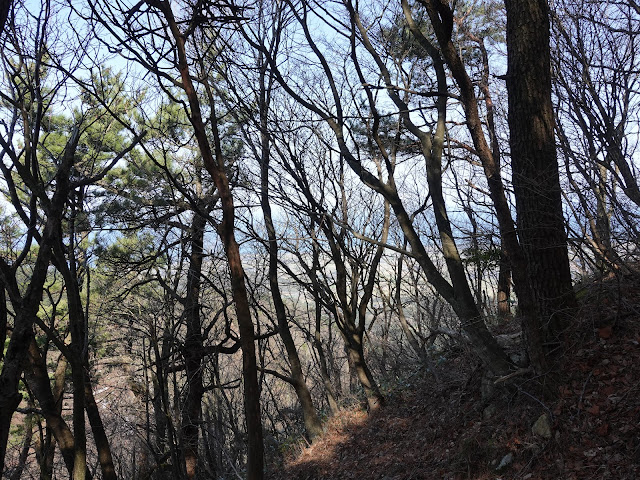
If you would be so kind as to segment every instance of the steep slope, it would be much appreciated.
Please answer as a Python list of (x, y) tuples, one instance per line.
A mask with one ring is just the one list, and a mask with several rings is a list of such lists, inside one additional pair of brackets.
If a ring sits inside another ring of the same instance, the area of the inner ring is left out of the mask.
[(619, 279), (606, 279), (581, 288), (580, 294), (584, 304), (574, 326), (567, 336), (569, 345), (563, 363), (558, 398), (551, 402), (539, 398), (527, 389), (531, 382), (524, 377), (501, 387), (494, 401), (483, 403), (481, 373), (464, 355), (453, 359), (440, 366), (443, 384), (437, 386), (429, 374), (416, 373), (390, 394), (387, 408), (371, 416), (360, 410), (349, 410), (329, 421), (324, 438), (286, 459), (283, 466), (273, 469), (270, 479), (369, 479), (392, 480), (425, 479), (634, 479), (640, 477), (640, 278), (634, 275)]

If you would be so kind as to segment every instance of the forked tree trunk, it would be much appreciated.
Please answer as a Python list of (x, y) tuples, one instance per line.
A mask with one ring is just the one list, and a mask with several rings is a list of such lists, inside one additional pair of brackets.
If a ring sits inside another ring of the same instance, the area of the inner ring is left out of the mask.
[(369, 411), (375, 411), (381, 408), (385, 404), (385, 400), (376, 383), (364, 357), (363, 344), (363, 335), (353, 331), (352, 335), (345, 335), (347, 352), (350, 364), (353, 368), (358, 380), (364, 391)]

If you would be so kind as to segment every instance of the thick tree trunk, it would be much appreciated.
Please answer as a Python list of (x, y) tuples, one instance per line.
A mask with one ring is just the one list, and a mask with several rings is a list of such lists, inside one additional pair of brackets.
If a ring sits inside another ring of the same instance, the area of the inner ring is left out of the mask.
[[(25, 377), (27, 384), (37, 401), (46, 421), (47, 428), (51, 429), (58, 445), (70, 477), (73, 475), (74, 457), (74, 436), (61, 414), (61, 403), (56, 399), (56, 395), (52, 391), (45, 360), (42, 356), (33, 336), (29, 342), (28, 357), (28, 363), (25, 369)], [(64, 376), (64, 370), (56, 369), (56, 387), (60, 387), (58, 375)], [(62, 364), (66, 366), (66, 360)]]
[(375, 411), (381, 408), (385, 403), (384, 397), (380, 391), (365, 360), (362, 343), (363, 339), (363, 335), (354, 332), (349, 337), (347, 341), (347, 352), (349, 357), (350, 363), (353, 367), (358, 380), (364, 391), (369, 411)]
[(180, 437), (187, 478), (190, 480), (196, 477), (198, 461), (198, 447), (199, 435), (202, 413), (202, 399), (204, 392), (202, 368), (202, 361), (204, 357), (199, 301), (200, 295), (203, 255), (203, 245), (206, 220), (194, 212), (190, 234), (191, 252), (187, 283), (187, 294), (184, 309), (184, 313), (187, 329), (184, 347), (185, 366), (187, 381), (185, 403), (183, 410)]
[[(481, 119), (474, 85), (466, 70), (458, 51), (452, 40), (454, 22), (453, 13), (448, 4), (434, 0), (420, 0), (427, 10), (443, 55), (460, 90), (460, 97), (465, 110), (466, 123), (473, 142), (476, 153), (481, 160), (499, 225), (503, 249), (512, 270), (515, 291), (518, 298), (518, 305), (523, 327), (527, 338), (528, 353), (532, 365), (539, 375), (547, 370), (544, 350), (543, 346), (545, 342), (542, 330), (542, 320), (539, 303), (531, 276), (531, 267), (516, 230), (500, 173), (499, 149), (495, 148), (491, 149), (485, 136), (483, 124)], [(477, 332), (483, 336), (486, 332)], [(472, 342), (476, 342), (470, 334)], [(490, 350), (494, 350), (495, 346), (491, 346)]]
[(575, 309), (576, 303), (572, 285), (562, 205), (555, 141), (553, 108), (551, 98), (551, 75), (549, 37), (549, 8), (546, 0), (506, 0), (508, 69), (507, 76), (511, 157), (519, 239), (528, 264), (530, 280), (540, 317), (540, 325), (524, 326), (530, 335), (539, 336), (532, 329), (542, 328), (542, 339), (545, 344), (560, 342), (562, 333)]
[(12, 3), (12, 0), (0, 0), (0, 36), (3, 32), (8, 18)]

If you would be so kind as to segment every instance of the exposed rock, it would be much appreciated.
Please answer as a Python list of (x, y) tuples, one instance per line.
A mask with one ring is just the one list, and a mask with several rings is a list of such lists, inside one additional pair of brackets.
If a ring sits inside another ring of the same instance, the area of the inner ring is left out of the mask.
[(496, 469), (496, 471), (500, 472), (504, 470), (509, 466), (510, 466), (513, 461), (513, 455), (512, 453), (508, 453), (503, 457), (498, 466)]
[(483, 410), (483, 417), (486, 421), (487, 420), (493, 417), (497, 412), (497, 408), (495, 404), (491, 403)]
[(532, 432), (536, 435), (547, 439), (551, 439), (552, 435), (551, 427), (548, 415), (545, 413), (540, 416), (534, 424), (532, 428)]

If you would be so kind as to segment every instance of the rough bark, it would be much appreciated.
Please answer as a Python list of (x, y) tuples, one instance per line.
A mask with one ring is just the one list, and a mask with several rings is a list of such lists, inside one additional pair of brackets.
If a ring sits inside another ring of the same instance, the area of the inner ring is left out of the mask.
[[(74, 436), (61, 414), (61, 400), (61, 395), (56, 396), (52, 390), (45, 360), (42, 356), (35, 340), (32, 335), (29, 343), (28, 356), (28, 363), (25, 369), (25, 379), (29, 388), (38, 402), (40, 408), (46, 421), (47, 428), (51, 429), (58, 445), (70, 477), (73, 475), (74, 457)], [(59, 386), (58, 378), (56, 374), (56, 386)], [(56, 373), (64, 375), (64, 371), (59, 373), (57, 368)]]
[(461, 101), (464, 108), (466, 122), (476, 153), (482, 164), (499, 225), (503, 250), (512, 270), (514, 285), (523, 327), (526, 333), (529, 358), (535, 370), (540, 374), (546, 371), (546, 361), (543, 347), (544, 343), (539, 308), (531, 279), (530, 268), (515, 227), (500, 171), (499, 150), (490, 148), (485, 136), (474, 85), (466, 70), (458, 51), (452, 40), (454, 17), (449, 5), (435, 0), (420, 0), (426, 9), (435, 32), (442, 55), (450, 70), (459, 88)]
[[(549, 10), (546, 0), (506, 0), (508, 69), (506, 77), (509, 105), (508, 115), (514, 191), (515, 195), (519, 238), (527, 261), (532, 289), (539, 312), (544, 343), (559, 342), (563, 331), (576, 306), (572, 285), (562, 205), (555, 140), (553, 108), (551, 98), (551, 74), (549, 40)], [(529, 329), (528, 334), (536, 336), (540, 334)]]
[(185, 403), (183, 410), (180, 436), (182, 453), (184, 460), (187, 478), (192, 479), (196, 477), (198, 461), (198, 445), (200, 425), (202, 417), (202, 398), (204, 393), (202, 363), (204, 357), (203, 346), (203, 339), (200, 314), (200, 296), (203, 255), (204, 232), (207, 220), (194, 212), (190, 234), (190, 241), (191, 247), (187, 283), (187, 293), (184, 308), (184, 316), (187, 329), (184, 347), (185, 369), (187, 380)]
[(346, 347), (350, 365), (352, 365), (358, 380), (364, 391), (369, 411), (376, 411), (385, 405), (385, 400), (376, 383), (365, 359), (363, 348), (363, 339), (364, 335), (358, 331), (352, 331), (345, 335)]

